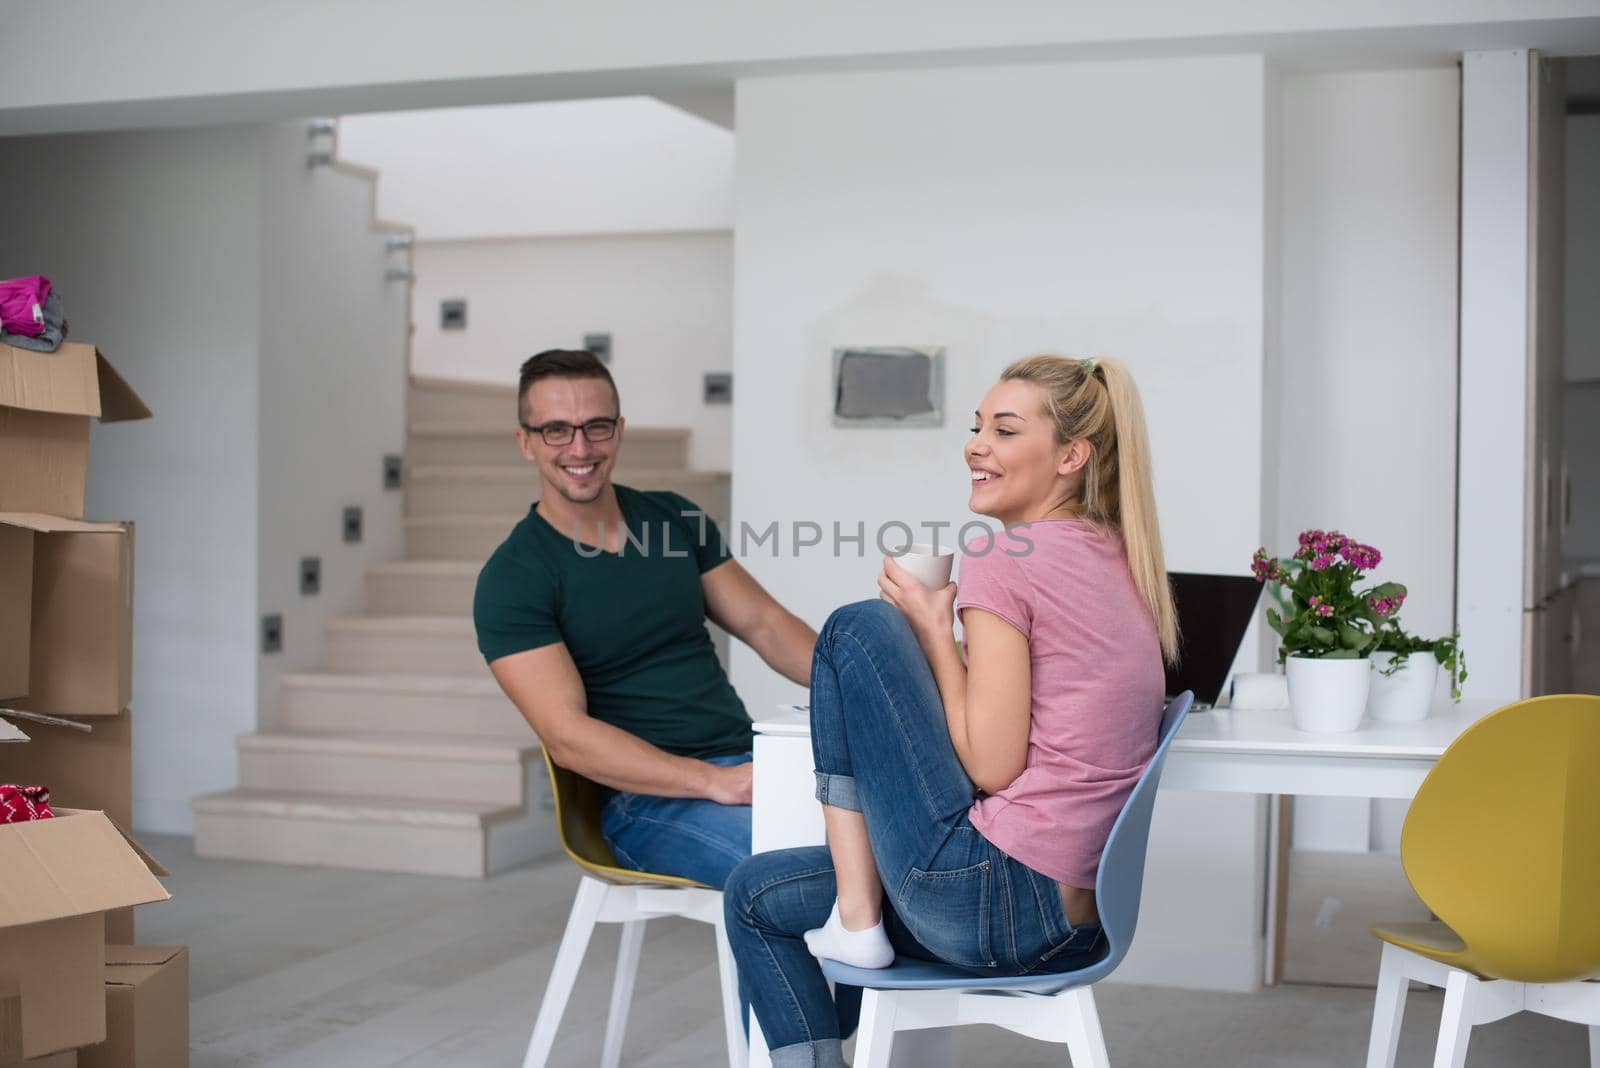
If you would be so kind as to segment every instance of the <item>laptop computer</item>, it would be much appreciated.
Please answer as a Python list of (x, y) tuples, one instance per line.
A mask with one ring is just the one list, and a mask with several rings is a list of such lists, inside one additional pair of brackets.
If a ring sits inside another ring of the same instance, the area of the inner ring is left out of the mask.
[(1170, 572), (1180, 634), (1179, 663), (1166, 669), (1165, 691), (1169, 698), (1188, 689), (1194, 693), (1194, 710), (1212, 709), (1218, 701), (1260, 598), (1263, 587), (1251, 576)]

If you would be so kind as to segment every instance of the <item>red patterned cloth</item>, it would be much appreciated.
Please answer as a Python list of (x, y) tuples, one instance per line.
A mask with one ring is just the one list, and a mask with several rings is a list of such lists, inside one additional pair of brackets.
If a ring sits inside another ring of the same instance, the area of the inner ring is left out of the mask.
[(0, 784), (0, 825), (53, 818), (54, 814), (49, 807), (49, 787), (36, 785), (26, 786)]

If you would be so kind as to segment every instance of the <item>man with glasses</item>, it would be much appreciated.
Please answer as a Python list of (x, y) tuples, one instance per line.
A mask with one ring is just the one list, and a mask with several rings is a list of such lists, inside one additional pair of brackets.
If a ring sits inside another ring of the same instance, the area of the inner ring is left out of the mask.
[(717, 524), (687, 498), (665, 491), (642, 492), (611, 482), (626, 430), (617, 390), (606, 366), (586, 351), (550, 350), (528, 359), (520, 369), (518, 447), (538, 471), (540, 498), (481, 570), (473, 606), (479, 646), (499, 684), (527, 719), (555, 763), (613, 790), (602, 814), (602, 831), (619, 861), (634, 869), (681, 876), (720, 888), (734, 865), (750, 853), (751, 723), (721, 666), (704, 623), (708, 618), (756, 650), (767, 664), (798, 684), (808, 685), (815, 631), (778, 604), (730, 554)]

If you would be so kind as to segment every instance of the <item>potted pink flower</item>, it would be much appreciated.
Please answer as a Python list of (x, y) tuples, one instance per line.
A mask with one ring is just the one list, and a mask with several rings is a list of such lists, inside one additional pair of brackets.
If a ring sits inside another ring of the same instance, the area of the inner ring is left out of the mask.
[(1397, 583), (1383, 583), (1365, 589), (1357, 588), (1382, 559), (1379, 550), (1340, 533), (1313, 529), (1302, 532), (1294, 555), (1285, 559), (1268, 557), (1263, 547), (1252, 558), (1252, 570), (1259, 582), (1269, 583), (1279, 607), (1267, 610), (1267, 622), (1280, 637), (1279, 661), (1285, 665), (1292, 714), (1298, 729), (1316, 732), (1347, 732), (1360, 726), (1372, 682), (1368, 656), (1377, 646), (1383, 624), (1405, 598), (1405, 588)]

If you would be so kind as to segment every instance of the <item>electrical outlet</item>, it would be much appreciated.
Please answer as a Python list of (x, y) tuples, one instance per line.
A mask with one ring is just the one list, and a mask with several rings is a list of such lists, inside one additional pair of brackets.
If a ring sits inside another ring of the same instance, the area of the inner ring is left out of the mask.
[(283, 639), (283, 618), (281, 614), (264, 614), (261, 619), (261, 650), (263, 654), (273, 654), (281, 652)]
[(321, 562), (320, 557), (305, 557), (300, 560), (299, 577), (299, 587), (301, 595), (317, 595), (320, 591)]
[(610, 365), (612, 358), (612, 336), (608, 333), (590, 333), (584, 335), (583, 348), (598, 357), (602, 363)]
[(440, 330), (465, 330), (467, 325), (467, 303), (464, 298), (441, 300), (440, 309)]
[(383, 458), (383, 489), (387, 491), (402, 489), (402, 456), (398, 454), (386, 454)]
[(708, 405), (727, 405), (732, 403), (732, 372), (712, 372), (704, 374), (703, 385), (703, 402)]
[(363, 539), (363, 509), (359, 506), (348, 506), (343, 509), (342, 520), (342, 536), (345, 543), (351, 544), (360, 543)]

